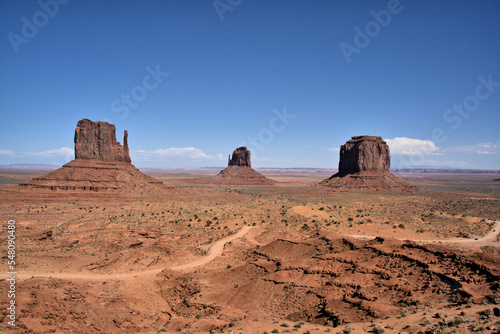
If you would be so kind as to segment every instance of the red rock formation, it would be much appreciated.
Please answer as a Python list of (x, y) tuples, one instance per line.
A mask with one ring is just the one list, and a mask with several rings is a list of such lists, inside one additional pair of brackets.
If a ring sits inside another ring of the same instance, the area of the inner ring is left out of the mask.
[(223, 170), (217, 175), (211, 179), (209, 183), (218, 184), (247, 185), (272, 185), (276, 182), (268, 178), (251, 168), (251, 152), (245, 147), (240, 147), (233, 151), (232, 157), (228, 161), (228, 167)]
[(75, 132), (75, 159), (56, 170), (48, 174), (33, 179), (27, 183), (19, 184), (23, 187), (34, 189), (84, 191), (100, 191), (125, 193), (133, 195), (152, 194), (159, 194), (173, 187), (168, 187), (158, 180), (144, 174), (131, 164), (127, 139), (127, 130), (124, 134), (124, 146), (115, 140), (115, 126), (106, 122), (94, 122), (87, 119), (83, 119), (78, 122)]
[(260, 173), (254, 170), (253, 168), (245, 166), (228, 166), (212, 179), (213, 180), (209, 183), (216, 184), (247, 185), (274, 185), (275, 181), (271, 180)]
[(245, 147), (240, 147), (235, 150), (234, 150), (231, 158), (228, 162), (228, 166), (244, 166), (251, 167), (251, 154), (249, 150)]
[(74, 140), (75, 144), (75, 159), (96, 159), (104, 161), (118, 161), (131, 162), (129, 154), (128, 143), (127, 139), (128, 135), (127, 131), (124, 132), (124, 145), (122, 146), (116, 139), (116, 131), (115, 126), (106, 122), (94, 122), (87, 119), (83, 119), (79, 121), (75, 130), (75, 136)]
[(340, 148), (339, 172), (328, 179), (323, 180), (320, 184), (341, 190), (343, 190), (406, 191), (416, 188), (400, 179), (390, 172), (390, 153), (388, 145), (379, 136), (355, 136)]
[(387, 172), (390, 168), (390, 154), (388, 145), (378, 136), (355, 136), (340, 147), (339, 175), (344, 175), (357, 173), (363, 171), (376, 171)]

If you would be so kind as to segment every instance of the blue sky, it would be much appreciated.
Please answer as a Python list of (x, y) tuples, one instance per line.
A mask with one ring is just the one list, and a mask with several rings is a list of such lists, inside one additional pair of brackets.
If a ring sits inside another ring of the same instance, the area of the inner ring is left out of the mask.
[(116, 125), (118, 140), (122, 141), (123, 130), (128, 130), (132, 162), (139, 167), (174, 167), (225, 166), (228, 156), (237, 146), (246, 145), (252, 150), (253, 165), (259, 167), (338, 167), (338, 148), (352, 136), (365, 134), (382, 136), (390, 144), (393, 167), (435, 166), (461, 168), (500, 169), (500, 1), (299, 1), (229, 0), (187, 1), (151, 0), (147, 1), (47, 0), (34, 1), (2, 0), (0, 4), (0, 113), (0, 164), (27, 163), (62, 164), (72, 159), (74, 129), (79, 119), (104, 120)]

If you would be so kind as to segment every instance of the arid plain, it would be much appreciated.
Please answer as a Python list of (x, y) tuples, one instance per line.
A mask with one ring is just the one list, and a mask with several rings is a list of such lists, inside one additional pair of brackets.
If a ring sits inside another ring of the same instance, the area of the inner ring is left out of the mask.
[[(259, 171), (277, 183), (271, 186), (219, 185), (208, 182), (214, 170), (149, 170), (149, 175), (171, 187), (163, 195), (139, 196), (63, 190), (23, 189), (14, 185), (48, 172), (32, 171), (1, 171), (1, 217), (16, 220), (18, 276), (17, 289), (17, 330), (12, 333), (162, 333), (287, 333), (364, 333), (438, 333), (499, 332), (500, 278), (500, 186), (498, 173), (459, 173), (448, 171), (400, 170), (396, 175), (418, 188), (407, 193), (339, 191), (317, 184), (333, 173), (327, 170), (264, 169)], [(1, 280), (0, 301), (7, 302), (8, 282)], [(2, 331), (7, 330), (6, 310), (2, 309)], [(6, 250), (6, 239), (0, 245)]]

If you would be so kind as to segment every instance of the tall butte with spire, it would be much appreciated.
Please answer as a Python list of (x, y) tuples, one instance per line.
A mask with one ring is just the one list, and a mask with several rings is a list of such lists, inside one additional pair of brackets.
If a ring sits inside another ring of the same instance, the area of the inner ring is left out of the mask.
[(379, 136), (368, 136), (355, 136), (340, 147), (340, 151), (339, 172), (319, 183), (323, 185), (341, 190), (358, 190), (381, 191), (409, 191), (415, 189), (415, 187), (400, 179), (390, 172), (390, 154), (389, 147), (385, 141)]
[(128, 145), (128, 134), (125, 129), (124, 134), (123, 147), (116, 139), (116, 133), (115, 126), (106, 122), (94, 122), (87, 119), (83, 119), (78, 122), (75, 132), (74, 142), (75, 144), (75, 159), (95, 159), (105, 161), (121, 161), (131, 163)]
[(214, 179), (214, 183), (241, 185), (274, 185), (276, 182), (268, 178), (256, 171), (251, 167), (251, 152), (245, 147), (238, 147), (228, 158), (228, 167), (221, 171)]
[(169, 188), (159, 181), (144, 174), (131, 164), (128, 145), (128, 132), (124, 131), (123, 146), (116, 139), (115, 125), (100, 121), (95, 122), (88, 119), (78, 121), (74, 136), (75, 150), (75, 159), (64, 165), (60, 168), (46, 175), (35, 178), (28, 182), (20, 184), (21, 187), (56, 190), (97, 191), (120, 192), (140, 194), (150, 194), (164, 191)]

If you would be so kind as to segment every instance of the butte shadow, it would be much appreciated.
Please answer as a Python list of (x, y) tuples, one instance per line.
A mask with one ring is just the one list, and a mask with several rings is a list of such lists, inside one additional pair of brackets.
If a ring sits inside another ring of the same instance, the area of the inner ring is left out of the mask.
[(378, 136), (355, 136), (340, 147), (340, 152), (339, 171), (331, 177), (320, 182), (319, 184), (342, 191), (355, 190), (380, 191), (408, 192), (416, 189), (416, 187), (411, 185), (397, 177), (390, 172), (390, 152), (387, 143)]
[(106, 122), (94, 122), (87, 119), (83, 119), (78, 122), (75, 132), (75, 159), (49, 174), (34, 178), (30, 181), (18, 186), (29, 189), (43, 189), (53, 191), (102, 192), (111, 193), (119, 193), (135, 195), (157, 195), (165, 194), (174, 189), (151, 177), (144, 174), (132, 165), (129, 154), (127, 130), (124, 134), (123, 146), (116, 139), (115, 126)]

